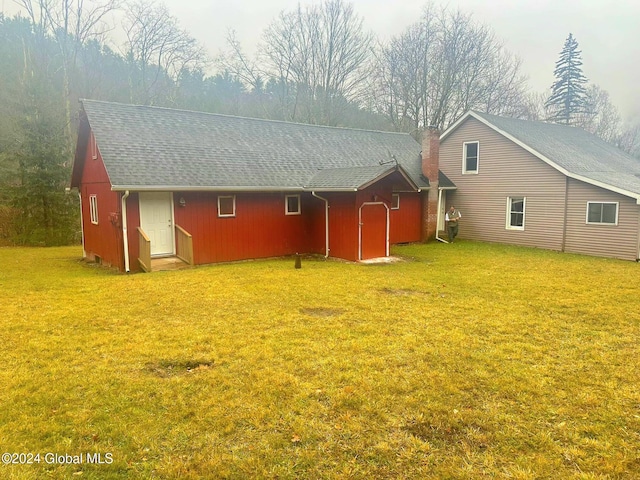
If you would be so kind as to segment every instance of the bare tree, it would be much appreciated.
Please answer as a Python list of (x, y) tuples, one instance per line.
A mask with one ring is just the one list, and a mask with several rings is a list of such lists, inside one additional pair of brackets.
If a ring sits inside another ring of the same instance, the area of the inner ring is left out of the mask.
[(640, 160), (640, 120), (625, 126), (615, 142), (618, 147), (624, 151), (632, 155)]
[(334, 124), (339, 123), (340, 105), (344, 100), (356, 101), (361, 97), (368, 73), (367, 68), (373, 36), (362, 31), (363, 19), (354, 13), (353, 6), (340, 0), (327, 0), (322, 4), (298, 9), (292, 12), (283, 12), (265, 31), (261, 48), (263, 68), (268, 78), (272, 78), (277, 86), (282, 107), (289, 119), (307, 121), (311, 123)]
[(596, 135), (606, 141), (614, 144), (620, 135), (621, 119), (618, 110), (611, 102), (608, 92), (597, 85), (593, 84), (587, 87), (586, 92), (586, 109), (583, 113), (576, 114), (573, 124), (582, 128)]
[(131, 82), (131, 101), (152, 104), (164, 97), (170, 104), (184, 70), (195, 70), (205, 68), (207, 61), (207, 56), (204, 48), (184, 30), (180, 28), (177, 19), (171, 15), (165, 6), (152, 0), (137, 0), (127, 6), (124, 27), (127, 38), (126, 49), (126, 57), (132, 67)]
[(416, 128), (427, 125), (434, 125), (444, 129), (466, 111), (475, 108), (491, 113), (521, 116), (526, 115), (525, 88), (525, 79), (520, 72), (520, 61), (505, 50), (489, 28), (473, 21), (472, 17), (459, 11), (439, 10), (428, 4), (420, 22), (409, 27), (405, 32), (378, 49), (376, 74), (377, 86), (374, 90), (379, 111), (388, 116), (398, 129)]
[(66, 133), (69, 151), (73, 148), (73, 137), (71, 133), (72, 116), (71, 99), (72, 82), (77, 64), (77, 57), (83, 46), (92, 39), (102, 39), (109, 29), (105, 20), (108, 14), (120, 7), (121, 0), (108, 0), (94, 1), (89, 5), (85, 4), (85, 0), (14, 0), (16, 4), (24, 8), (30, 18), (37, 37), (43, 40), (46, 35), (54, 38), (61, 54), (63, 73), (63, 92), (65, 99), (67, 126)]

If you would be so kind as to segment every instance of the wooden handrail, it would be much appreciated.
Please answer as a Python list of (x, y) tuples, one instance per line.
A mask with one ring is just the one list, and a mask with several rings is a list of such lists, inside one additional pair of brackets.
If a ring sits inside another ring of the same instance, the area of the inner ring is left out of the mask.
[(192, 235), (178, 225), (175, 225), (176, 233), (176, 256), (182, 260), (186, 263), (190, 265), (194, 265), (193, 246), (193, 242)]
[(141, 227), (136, 227), (139, 234), (139, 256), (138, 261), (143, 271), (147, 272), (151, 272), (151, 241)]

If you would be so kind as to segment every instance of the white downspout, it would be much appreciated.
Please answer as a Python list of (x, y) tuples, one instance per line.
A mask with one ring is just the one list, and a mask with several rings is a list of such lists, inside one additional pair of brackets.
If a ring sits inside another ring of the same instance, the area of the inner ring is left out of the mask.
[(124, 256), (125, 268), (125, 272), (130, 272), (130, 261), (128, 247), (128, 239), (127, 216), (126, 201), (130, 193), (127, 189), (121, 199), (122, 205), (122, 222), (123, 240)]
[(82, 191), (78, 190), (78, 194), (80, 210), (81, 216), (80, 215), (81, 221), (81, 233), (83, 252), (83, 258), (84, 260), (87, 256), (85, 246), (84, 225), (84, 221), (82, 203), (82, 197), (81, 192)]
[[(439, 222), (441, 211), (442, 200), (442, 196), (443, 190), (439, 187), (438, 198), (437, 208), (436, 225), (436, 240), (445, 243), (449, 243), (445, 240), (440, 238), (439, 235)], [(446, 224), (445, 227), (446, 229)]]
[(326, 249), (325, 258), (328, 258), (330, 250), (329, 245), (329, 201), (325, 198), (317, 195), (315, 191), (311, 191), (311, 195), (325, 202), (325, 241)]

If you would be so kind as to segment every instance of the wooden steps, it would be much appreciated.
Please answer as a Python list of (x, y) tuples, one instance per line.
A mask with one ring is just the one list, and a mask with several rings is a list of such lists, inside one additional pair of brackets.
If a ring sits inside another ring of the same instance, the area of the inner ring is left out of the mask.
[(192, 266), (175, 256), (170, 257), (160, 257), (151, 259), (151, 271), (154, 272), (158, 271), (177, 270), (188, 268)]

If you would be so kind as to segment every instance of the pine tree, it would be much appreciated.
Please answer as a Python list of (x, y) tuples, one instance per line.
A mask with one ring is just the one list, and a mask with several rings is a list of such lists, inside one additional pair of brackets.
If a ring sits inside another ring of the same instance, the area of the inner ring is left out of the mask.
[(583, 74), (581, 69), (582, 63), (581, 52), (578, 48), (578, 43), (570, 33), (561, 52), (554, 71), (555, 81), (552, 86), (552, 93), (544, 104), (548, 112), (548, 120), (558, 123), (572, 124), (577, 116), (587, 112), (589, 108), (587, 92), (585, 86), (587, 79)]

